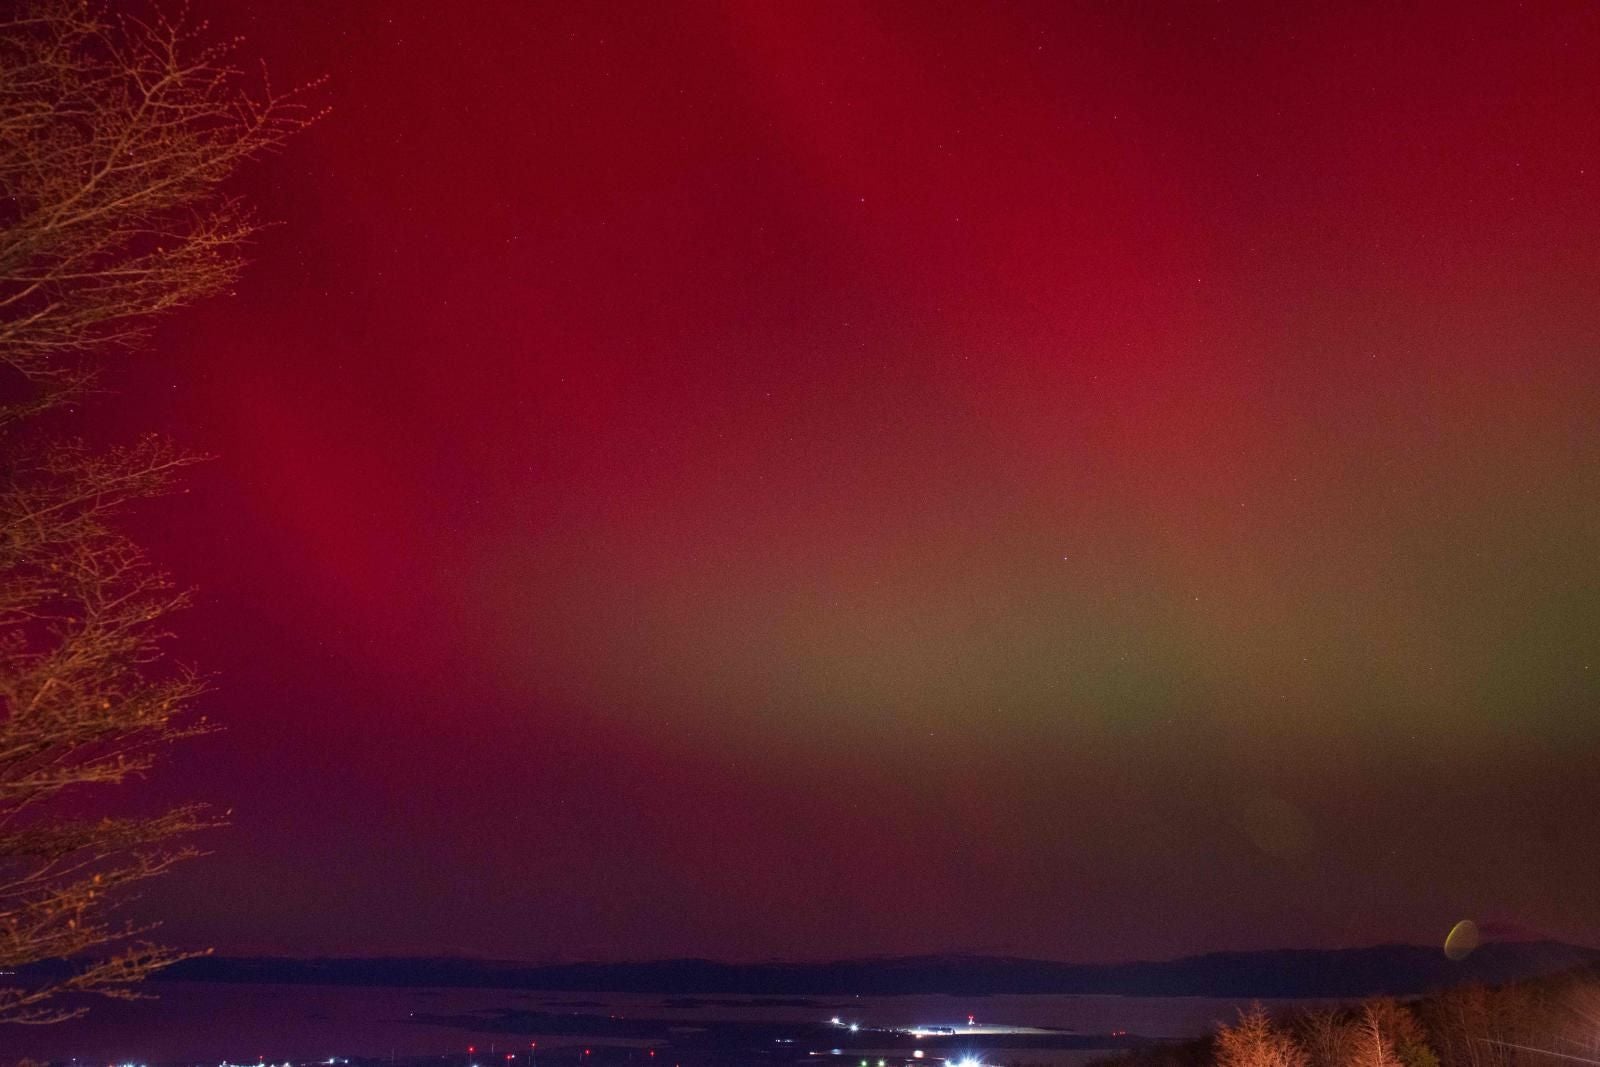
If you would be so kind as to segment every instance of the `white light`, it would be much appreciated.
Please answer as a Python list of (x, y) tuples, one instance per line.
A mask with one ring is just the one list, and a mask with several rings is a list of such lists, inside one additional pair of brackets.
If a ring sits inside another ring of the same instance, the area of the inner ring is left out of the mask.
[(855, 1023), (851, 1023), (849, 1026), (849, 1030), (854, 1033), (859, 1031), (859, 1025)]
[(842, 1025), (841, 1020), (839, 1016), (833, 1016), (830, 1020), (831, 1024), (837, 1026)]
[(924, 1052), (921, 1048), (913, 1051), (913, 1058), (920, 1059), (924, 1057)]

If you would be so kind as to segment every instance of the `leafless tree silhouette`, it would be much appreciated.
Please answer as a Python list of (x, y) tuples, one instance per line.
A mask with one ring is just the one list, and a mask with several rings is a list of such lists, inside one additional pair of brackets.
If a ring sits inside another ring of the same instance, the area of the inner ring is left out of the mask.
[[(193, 458), (158, 437), (102, 451), (53, 435), (54, 417), (92, 397), (103, 360), (136, 344), (161, 314), (227, 290), (240, 271), (244, 243), (258, 224), (223, 185), (241, 163), (278, 146), (316, 117), (299, 92), (277, 93), (233, 64), (238, 42), (206, 43), (206, 25), (152, 10), (147, 17), (115, 16), (76, 0), (37, 0), (0, 22), (0, 672), (0, 970), (24, 972), (0, 988), (0, 1022), (55, 1022), (86, 1010), (69, 992), (134, 998), (139, 980), (186, 954), (145, 942), (148, 930), (115, 917), (128, 888), (198, 854), (189, 835), (220, 820), (207, 808), (189, 805), (149, 817), (110, 817), (92, 787), (116, 786), (147, 771), (167, 744), (209, 729), (188, 714), (204, 682), (163, 655), (165, 619), (187, 599), (117, 527), (117, 516), (136, 500), (163, 494)], [(65, 964), (29, 977), (26, 967), (48, 961)]]

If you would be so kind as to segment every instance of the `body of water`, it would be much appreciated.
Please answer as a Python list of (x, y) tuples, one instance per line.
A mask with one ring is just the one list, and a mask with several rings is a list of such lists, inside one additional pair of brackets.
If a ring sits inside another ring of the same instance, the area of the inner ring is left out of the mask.
[[(24, 1057), (83, 1063), (303, 1063), (342, 1058), (411, 1060), (430, 1055), (456, 1067), (560, 1067), (638, 1062), (639, 1067), (679, 1067), (686, 1062), (747, 1062), (756, 1055), (771, 1064), (804, 1060), (856, 1067), (858, 1057), (894, 1067), (916, 1061), (934, 1066), (972, 1054), (987, 1063), (1075, 1064), (1140, 1038), (1177, 1039), (1200, 1036), (1220, 1021), (1232, 1020), (1244, 1000), (1046, 995), (857, 997), (852, 995), (791, 997), (570, 993), (492, 989), (430, 989), (163, 982), (149, 986), (159, 1000), (96, 1003), (89, 1017), (50, 1027), (0, 1027), (0, 1059)], [(897, 1029), (950, 1027), (914, 1040)], [(1000, 1032), (1013, 1026), (1050, 1032), (1009, 1036)]]

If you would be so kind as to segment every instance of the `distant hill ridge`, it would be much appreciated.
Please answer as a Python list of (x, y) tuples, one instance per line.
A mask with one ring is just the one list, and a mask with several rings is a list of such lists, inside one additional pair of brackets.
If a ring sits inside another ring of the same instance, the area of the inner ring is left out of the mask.
[(1416, 994), (1467, 982), (1496, 984), (1579, 968), (1600, 969), (1600, 950), (1546, 941), (1487, 943), (1462, 961), (1450, 961), (1439, 949), (1402, 944), (1331, 950), (1307, 949), (1212, 953), (1173, 960), (1108, 964), (1080, 964), (984, 956), (923, 956), (814, 962), (731, 963), (692, 959), (621, 963), (538, 964), (454, 958), (346, 958), (210, 957), (188, 960), (163, 973), (164, 980), (304, 984), (507, 988), (552, 991), (771, 995), (1028, 994), (1088, 994), (1140, 996), (1303, 997), (1354, 997)]

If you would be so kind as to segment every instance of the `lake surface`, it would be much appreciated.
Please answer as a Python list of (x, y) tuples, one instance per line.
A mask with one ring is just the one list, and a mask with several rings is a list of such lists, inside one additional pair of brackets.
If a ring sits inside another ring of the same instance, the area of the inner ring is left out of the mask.
[[(1031, 1027), (1060, 1032), (1060, 1037), (1009, 1038), (992, 1034), (936, 1038), (920, 1062), (940, 1066), (959, 1039), (991, 1062), (1059, 1066), (1083, 1062), (1136, 1037), (1167, 1039), (1200, 1036), (1221, 1020), (1232, 1020), (1244, 1000), (1047, 995), (858, 997), (849, 995), (795, 997), (570, 993), (492, 989), (429, 989), (162, 982), (149, 987), (160, 999), (128, 1003), (96, 1002), (90, 1017), (47, 1028), (0, 1027), (0, 1059), (35, 1058), (86, 1063), (298, 1063), (340, 1057), (395, 1059), (442, 1056), (457, 1067), (558, 1067), (636, 1062), (641, 1067), (678, 1067), (677, 1061), (750, 1062), (750, 1055), (706, 1059), (689, 1048), (697, 1038), (730, 1029), (758, 1041), (792, 1042), (782, 1049), (797, 1059), (810, 1055), (855, 1067), (857, 1058), (884, 1055), (894, 1064), (910, 1064), (911, 1045), (871, 1039), (876, 1028), (967, 1025)], [(828, 1029), (828, 1020), (837, 1014), (846, 1026)], [(593, 1048), (593, 1060), (581, 1060), (581, 1045)], [(850, 1021), (864, 1028), (860, 1034), (847, 1033)], [(539, 1042), (529, 1065), (530, 1041)]]

